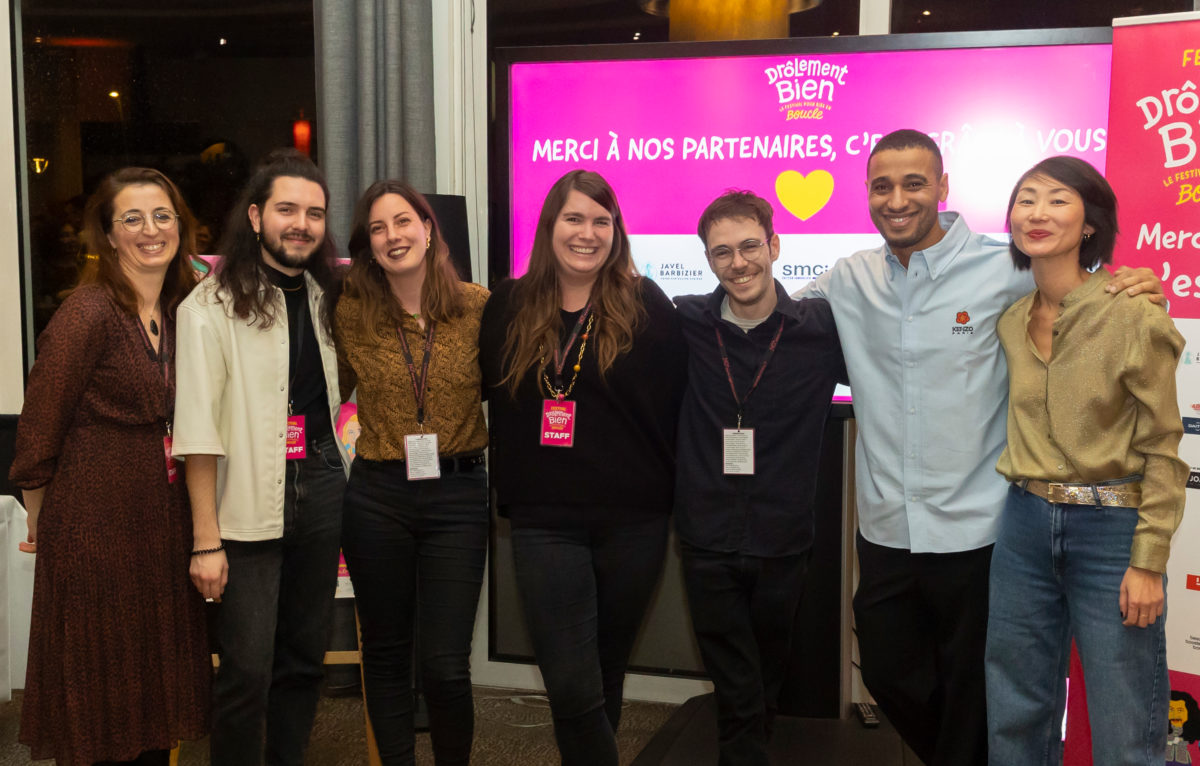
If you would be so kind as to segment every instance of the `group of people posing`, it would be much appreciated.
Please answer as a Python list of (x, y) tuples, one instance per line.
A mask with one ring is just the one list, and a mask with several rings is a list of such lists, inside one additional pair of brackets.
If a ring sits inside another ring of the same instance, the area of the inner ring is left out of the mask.
[[(344, 274), (325, 223), (329, 193), (316, 166), (295, 152), (275, 152), (256, 171), (231, 215), (214, 272), (198, 282), (193, 267), (195, 222), (173, 183), (153, 169), (122, 169), (106, 179), (87, 205), (88, 244), (100, 258), (96, 278), (70, 295), (41, 337), (20, 423), (12, 478), (23, 490), (38, 561), (21, 742), (63, 764), (164, 763), (175, 741), (210, 734), (212, 764), (301, 764), (318, 698), (339, 547), (344, 551), (360, 612), (366, 704), (384, 764), (412, 764), (414, 646), (438, 765), (469, 762), (474, 718), (468, 656), (489, 539), (489, 483), (511, 530), (517, 580), (563, 763), (615, 766), (625, 668), (664, 559), (673, 514), (695, 634), (718, 701), (719, 764), (764, 764), (814, 534), (812, 509), (822, 434), (835, 384), (849, 381), (855, 392), (859, 583), (853, 606), (864, 681), (890, 721), (927, 766), (1058, 764), (1061, 759), (1060, 722), (1071, 639), (1082, 656), (1097, 764), (1162, 764), (1168, 731), (1163, 579), (1172, 535), (1182, 516), (1187, 467), (1175, 454), (1182, 432), (1173, 376), (1183, 342), (1162, 307), (1161, 284), (1147, 269), (1108, 273), (1117, 230), (1115, 197), (1103, 177), (1084, 161), (1055, 156), (1024, 173), (1009, 198), (1010, 245), (973, 233), (956, 213), (937, 213), (949, 190), (938, 148), (924, 133), (902, 129), (880, 139), (867, 161), (867, 204), (885, 244), (843, 259), (794, 297), (771, 276), (780, 248), (770, 202), (748, 191), (726, 191), (700, 214), (697, 233), (719, 286), (711, 295), (670, 298), (636, 270), (616, 194), (599, 174), (575, 169), (553, 184), (541, 210), (527, 274), (488, 289), (459, 279), (429, 202), (403, 181), (377, 181), (356, 204)], [(352, 463), (333, 434), (340, 404), (356, 393), (361, 430)], [(205, 634), (203, 598), (219, 600), (215, 680)]]

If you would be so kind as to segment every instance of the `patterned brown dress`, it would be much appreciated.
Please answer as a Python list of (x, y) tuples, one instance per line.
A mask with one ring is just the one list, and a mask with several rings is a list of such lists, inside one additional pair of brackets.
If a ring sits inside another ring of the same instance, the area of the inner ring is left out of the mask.
[[(18, 428), (11, 478), (21, 488), (46, 487), (45, 499), (37, 524), (37, 555), (27, 678), (19, 740), (31, 747), (33, 758), (56, 758), (60, 766), (136, 758), (144, 750), (171, 748), (178, 740), (202, 737), (207, 731), (211, 669), (202, 602), (188, 575), (193, 530), (181, 466), (176, 483), (168, 483), (163, 440), (174, 397), (173, 365), (168, 389), (161, 364), (151, 358), (135, 319), (126, 314), (96, 284), (80, 288), (62, 304), (41, 336)], [(173, 326), (163, 328), (163, 350), (173, 360)]]

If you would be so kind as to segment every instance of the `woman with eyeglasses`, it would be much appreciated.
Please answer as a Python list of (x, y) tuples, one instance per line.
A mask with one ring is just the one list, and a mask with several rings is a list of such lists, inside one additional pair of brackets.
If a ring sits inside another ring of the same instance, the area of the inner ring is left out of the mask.
[(492, 426), (493, 460), (491, 470), (501, 512), (511, 520), (514, 564), (534, 649), (547, 691), (563, 766), (618, 764), (615, 732), (620, 717), (624, 676), (632, 647), (662, 567), (673, 499), (676, 426), (686, 375), (686, 346), (672, 303), (651, 280), (637, 275), (616, 195), (597, 173), (575, 170), (558, 179), (544, 200), (526, 275), (497, 285), (483, 312), (480, 355)]
[(1061, 763), (1061, 727), (1072, 638), (1082, 659), (1095, 764), (1101, 766), (1162, 765), (1168, 726), (1164, 577), (1173, 534), (1182, 519), (1188, 465), (1177, 457), (1182, 427), (1176, 396), (1175, 371), (1184, 342), (1164, 310), (1146, 300), (1109, 296), (1105, 291), (1117, 228), (1117, 201), (1106, 179), (1087, 162), (1073, 157), (1052, 157), (1033, 166), (1015, 185), (1008, 204), (1012, 259), (1017, 269), (1031, 270), (1037, 289), (1008, 308), (996, 326), (1009, 369), (1008, 443), (996, 467), (1011, 483), (992, 557), (986, 656), (989, 762), (995, 766)]
[(90, 252), (99, 255), (95, 275), (67, 298), (38, 339), (37, 358), (29, 377), (10, 477), (21, 488), (29, 516), (27, 550), (37, 551), (28, 668), (19, 740), (30, 747), (33, 759), (55, 758), (60, 766), (119, 763), (168, 764), (170, 750), (179, 741), (206, 734), (211, 670), (203, 603), (188, 575), (193, 529), (182, 470), (171, 458), (171, 422), (174, 405), (174, 311), (195, 283), (193, 264), (195, 222), (175, 185), (156, 170), (126, 167), (105, 178), (87, 204), (84, 227)]

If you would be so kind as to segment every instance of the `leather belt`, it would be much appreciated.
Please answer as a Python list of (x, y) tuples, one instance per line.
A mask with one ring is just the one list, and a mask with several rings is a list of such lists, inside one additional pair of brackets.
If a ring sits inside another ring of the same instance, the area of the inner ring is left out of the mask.
[(1031, 479), (1023, 479), (1013, 482), (1015, 486), (1050, 502), (1059, 504), (1122, 507), (1139, 507), (1141, 502), (1141, 484), (1137, 477), (1099, 483), (1065, 483)]
[(483, 453), (477, 453), (473, 454), (450, 457), (444, 457), (439, 459), (441, 473), (465, 472), (470, 470), (485, 463), (485, 459)]

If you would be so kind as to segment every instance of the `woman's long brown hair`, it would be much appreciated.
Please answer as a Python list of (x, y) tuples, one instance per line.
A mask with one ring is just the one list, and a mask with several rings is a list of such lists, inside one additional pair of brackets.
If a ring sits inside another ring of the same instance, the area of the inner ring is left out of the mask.
[(84, 235), (89, 252), (98, 255), (98, 265), (94, 271), (85, 271), (80, 284), (92, 282), (100, 284), (124, 311), (134, 317), (138, 316), (138, 297), (120, 265), (119, 258), (108, 237), (114, 225), (114, 199), (126, 187), (138, 185), (156, 185), (165, 192), (178, 216), (179, 245), (177, 253), (168, 265), (160, 295), (160, 305), (164, 316), (174, 318), (176, 308), (199, 280), (193, 260), (196, 250), (195, 236), (197, 223), (176, 185), (160, 171), (142, 167), (128, 167), (113, 172), (104, 178), (88, 200), (84, 214)]
[(343, 285), (343, 295), (355, 298), (361, 302), (361, 332), (380, 341), (394, 332), (403, 312), (402, 308), (392, 293), (382, 270), (376, 262), (372, 253), (368, 228), (371, 208), (376, 201), (387, 194), (397, 194), (408, 202), (421, 220), (431, 224), (430, 243), (425, 256), (426, 270), (422, 287), (420, 312), (426, 319), (439, 323), (462, 315), (464, 308), (460, 279), (434, 213), (425, 197), (405, 182), (391, 179), (374, 182), (356, 203), (349, 244), (351, 264)]
[(632, 349), (634, 331), (646, 315), (638, 290), (638, 277), (631, 255), (630, 244), (614, 191), (604, 178), (595, 172), (576, 170), (563, 175), (548, 192), (540, 215), (527, 273), (519, 279), (513, 291), (512, 302), (518, 308), (509, 327), (504, 347), (505, 367), (502, 382), (514, 397), (525, 374), (532, 368), (540, 372), (549, 364), (548, 351), (559, 344), (563, 328), (560, 313), (562, 300), (552, 239), (555, 224), (571, 190), (580, 191), (608, 211), (613, 218), (613, 237), (611, 250), (592, 287), (590, 302), (596, 319), (588, 345), (594, 349), (601, 377), (606, 374), (618, 356)]

